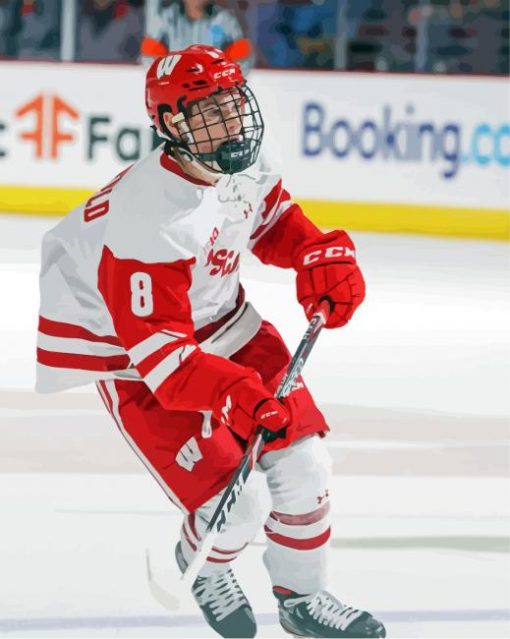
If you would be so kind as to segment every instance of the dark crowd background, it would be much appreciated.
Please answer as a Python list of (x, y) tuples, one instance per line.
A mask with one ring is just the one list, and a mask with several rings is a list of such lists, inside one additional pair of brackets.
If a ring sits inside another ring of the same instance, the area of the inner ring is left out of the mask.
[[(237, 58), (245, 63), (245, 71), (252, 67), (363, 71), (474, 74), (509, 74), (509, 0), (228, 0), (213, 2), (192, 0), (0, 0), (0, 58), (118, 62), (139, 64), (160, 53), (146, 44), (156, 41), (173, 50), (191, 43), (190, 38), (200, 38), (230, 51), (238, 51)], [(245, 45), (237, 49), (231, 47), (242, 39)], [(193, 31), (194, 23), (200, 23), (200, 30)]]

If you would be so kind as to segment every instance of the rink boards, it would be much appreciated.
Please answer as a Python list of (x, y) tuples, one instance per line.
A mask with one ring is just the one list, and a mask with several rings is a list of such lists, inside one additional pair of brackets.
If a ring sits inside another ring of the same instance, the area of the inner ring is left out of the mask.
[[(249, 79), (261, 104), (267, 127), (265, 152), (284, 175), (286, 186), (312, 219), (322, 226), (342, 226), (358, 230), (426, 233), (500, 239), (508, 239), (509, 209), (510, 125), (508, 121), (508, 84), (504, 78), (425, 76), (323, 72), (255, 71)], [(142, 68), (130, 66), (2, 62), (0, 68), (3, 98), (0, 113), (0, 210), (37, 214), (63, 214), (81, 202), (123, 168), (149, 152), (155, 141), (148, 126), (143, 99), (144, 77)]]

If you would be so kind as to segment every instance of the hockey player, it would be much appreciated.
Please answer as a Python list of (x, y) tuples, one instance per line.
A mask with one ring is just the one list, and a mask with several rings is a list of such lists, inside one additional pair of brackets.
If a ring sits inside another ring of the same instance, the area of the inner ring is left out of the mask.
[[(326, 555), (330, 533), (328, 480), (331, 466), (322, 440), (328, 428), (301, 377), (282, 404), (272, 397), (291, 357), (275, 327), (262, 319), (246, 299), (239, 281), (239, 254), (250, 249), (262, 262), (296, 270), (297, 297), (308, 318), (325, 298), (332, 309), (326, 327), (345, 326), (364, 297), (364, 285), (350, 237), (343, 231), (321, 232), (292, 200), (279, 178), (258, 157), (264, 130), (260, 109), (237, 64), (228, 61), (220, 50), (199, 44), (156, 60), (146, 74), (146, 106), (153, 125), (166, 143), (122, 173), (65, 218), (43, 238), (37, 388), (44, 393), (95, 381), (105, 405), (125, 438), (185, 518), (175, 556), (181, 570), (188, 564), (248, 441), (259, 424), (274, 434), (259, 460), (273, 503), (264, 528), (268, 541), (263, 560), (270, 576), (283, 628), (294, 635), (314, 637), (385, 637), (384, 626), (368, 613), (344, 605), (325, 590)], [(223, 637), (254, 637), (257, 623), (230, 564), (255, 535), (261, 523), (258, 483), (249, 481), (191, 589), (208, 623)]]

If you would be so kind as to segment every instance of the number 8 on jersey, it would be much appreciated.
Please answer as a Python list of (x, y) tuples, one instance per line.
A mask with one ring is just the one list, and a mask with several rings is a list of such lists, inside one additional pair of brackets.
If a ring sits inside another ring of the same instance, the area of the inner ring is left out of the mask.
[(141, 317), (146, 317), (152, 314), (153, 310), (152, 281), (151, 277), (148, 273), (142, 272), (135, 272), (130, 276), (131, 299), (131, 309), (134, 315)]

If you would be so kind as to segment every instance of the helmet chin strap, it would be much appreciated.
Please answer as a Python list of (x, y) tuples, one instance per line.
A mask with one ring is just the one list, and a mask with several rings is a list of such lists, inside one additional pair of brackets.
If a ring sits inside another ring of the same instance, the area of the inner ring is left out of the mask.
[(177, 147), (180, 156), (187, 164), (192, 166), (195, 169), (211, 178), (215, 179), (219, 179), (225, 174), (219, 170), (217, 171), (210, 168), (188, 150), (182, 147)]
[(219, 166), (222, 173), (231, 174), (240, 172), (247, 168), (251, 165), (250, 159), (252, 155), (252, 149), (249, 143), (243, 139), (238, 140), (228, 140), (222, 143), (214, 152), (206, 153), (197, 153), (196, 156), (204, 162), (213, 162)]

